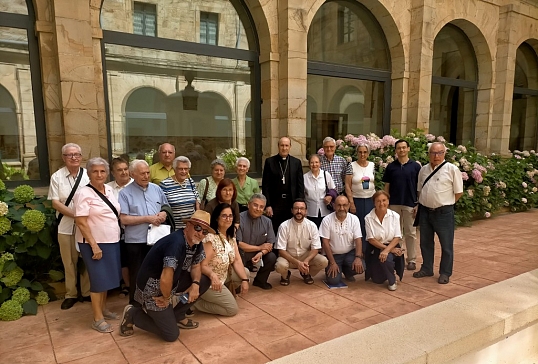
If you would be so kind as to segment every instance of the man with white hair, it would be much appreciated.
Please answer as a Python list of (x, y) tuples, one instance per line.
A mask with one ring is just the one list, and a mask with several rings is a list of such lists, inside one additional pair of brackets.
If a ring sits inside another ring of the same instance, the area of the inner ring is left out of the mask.
[[(75, 230), (73, 198), (76, 191), (89, 183), (89, 178), (85, 169), (81, 167), (82, 153), (79, 145), (72, 143), (68, 143), (62, 147), (62, 156), (65, 166), (56, 171), (51, 177), (48, 195), (48, 199), (52, 201), (52, 207), (57, 211), (56, 214), (58, 222), (58, 241), (63, 265), (65, 273), (65, 281), (66, 291), (65, 298), (60, 309), (65, 310), (71, 308), (77, 301), (78, 295), (77, 284), (77, 266), (79, 255), (75, 245)], [(83, 300), (90, 301), (90, 287), (89, 276), (85, 269), (80, 275), (80, 287)]]
[(435, 248), (434, 233), (438, 236), (442, 250), (438, 280), (438, 284), (447, 284), (452, 273), (454, 252), (453, 247), (455, 222), (454, 217), (454, 206), (463, 193), (463, 181), (461, 171), (453, 164), (445, 161), (446, 149), (444, 143), (436, 142), (428, 147), (429, 163), (423, 166), (419, 172), (417, 189), (419, 196), (418, 200), (419, 208), (420, 245), (423, 261), (421, 268), (418, 272), (413, 273), (413, 277), (420, 278), (433, 276), (434, 252)]
[(348, 175), (352, 175), (353, 171), (350, 163), (349, 163), (342, 157), (335, 154), (336, 148), (336, 142), (334, 138), (330, 137), (326, 137), (323, 141), (323, 146), (324, 154), (320, 156), (320, 164), (321, 169), (330, 173), (333, 178), (338, 194), (344, 194), (345, 176)]
[(152, 165), (149, 170), (150, 174), (150, 181), (153, 183), (158, 185), (161, 181), (167, 178), (172, 177), (175, 173), (172, 164), (175, 157), (175, 147), (168, 143), (164, 143), (159, 146), (158, 152), (159, 154), (159, 162)]
[[(129, 170), (134, 182), (122, 189), (119, 195), (119, 201), (121, 209), (120, 218), (122, 223), (125, 227), (125, 243), (130, 282), (136, 282), (139, 269), (146, 255), (151, 247), (147, 245), (147, 238), (148, 228), (150, 224), (159, 225), (166, 220), (166, 213), (161, 210), (164, 205), (168, 205), (167, 199), (160, 187), (154, 184), (149, 182), (150, 175), (148, 162), (141, 160), (135, 160), (129, 165)], [(139, 305), (134, 299), (135, 285), (131, 284), (129, 288), (129, 300), (130, 304)]]

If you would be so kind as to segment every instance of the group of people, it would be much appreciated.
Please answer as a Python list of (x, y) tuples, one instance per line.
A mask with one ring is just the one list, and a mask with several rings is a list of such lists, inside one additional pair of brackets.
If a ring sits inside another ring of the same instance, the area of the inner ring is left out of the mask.
[[(49, 196), (59, 220), (58, 238), (66, 279), (66, 296), (60, 308), (69, 310), (77, 301), (77, 263), (79, 252), (86, 266), (79, 280), (82, 300), (91, 301), (93, 314), (92, 329), (105, 333), (114, 330), (108, 321), (121, 318), (120, 335), (132, 335), (134, 327), (155, 333), (167, 341), (177, 340), (179, 329), (195, 329), (199, 324), (192, 319), (197, 311), (232, 317), (239, 312), (235, 296), (249, 292), (251, 272), (257, 272), (251, 284), (265, 290), (273, 288), (268, 279), (272, 270), (280, 274), (280, 284), (287, 287), (291, 282), (291, 269), (298, 269), (304, 284), (314, 284), (314, 277), (323, 269), (327, 286), (355, 280), (355, 275), (366, 272), (365, 277), (376, 283), (388, 282), (389, 291), (397, 288), (396, 273), (402, 279), (407, 256), (407, 270), (416, 270), (415, 242), (416, 236), (415, 219), (421, 228), (422, 267), (412, 275), (417, 278), (433, 276), (434, 234), (438, 235), (442, 250), (439, 283), (447, 283), (452, 272), (454, 225), (454, 205), (463, 190), (461, 174), (452, 164), (444, 162), (445, 145), (434, 142), (429, 148), (430, 163), (422, 167), (408, 157), (410, 145), (403, 139), (395, 143), (397, 159), (388, 166), (383, 177), (384, 190), (376, 190), (373, 163), (368, 161), (369, 149), (367, 144), (357, 146), (357, 161), (349, 162), (336, 154), (336, 141), (328, 136), (323, 142), (324, 154), (309, 157), (310, 172), (303, 174), (301, 160), (290, 155), (291, 139), (283, 136), (278, 143), (278, 154), (265, 160), (261, 190), (256, 180), (247, 176), (251, 161), (240, 157), (236, 163), (237, 178), (226, 178), (226, 164), (218, 159), (211, 163), (212, 174), (196, 184), (190, 176), (191, 162), (186, 156), (175, 156), (175, 147), (167, 143), (159, 147), (159, 162), (149, 166), (145, 160), (127, 161), (116, 157), (111, 164), (114, 181), (107, 183), (110, 165), (102, 158), (89, 158), (85, 169), (81, 167), (82, 151), (78, 145), (70, 143), (61, 148), (65, 166), (52, 175)], [(118, 287), (122, 278), (130, 301), (121, 316), (108, 310), (106, 305), (107, 291)], [(148, 237), (149, 231), (169, 225), (171, 231), (152, 245)]]

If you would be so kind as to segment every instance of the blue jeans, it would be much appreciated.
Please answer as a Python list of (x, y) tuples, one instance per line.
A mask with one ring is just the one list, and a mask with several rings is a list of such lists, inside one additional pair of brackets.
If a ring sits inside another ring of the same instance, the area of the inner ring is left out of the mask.
[[(329, 266), (325, 269), (327, 283), (332, 285), (340, 283), (342, 279), (342, 273), (346, 278), (350, 278), (359, 273), (352, 270), (352, 265), (355, 258), (355, 249), (353, 249), (347, 253), (341, 254), (333, 254), (333, 257), (337, 265), (338, 265), (339, 271), (335, 277), (329, 277), (327, 273)], [(363, 267), (365, 267), (365, 264), (363, 260)]]
[(420, 206), (421, 211), (419, 220), (420, 234), (420, 245), (423, 261), (421, 270), (429, 274), (433, 274), (434, 252), (435, 249), (434, 234), (438, 235), (442, 251), (439, 274), (444, 274), (450, 277), (452, 273), (454, 252), (453, 249), (455, 220), (454, 219), (454, 205), (445, 205), (432, 211), (426, 207)]

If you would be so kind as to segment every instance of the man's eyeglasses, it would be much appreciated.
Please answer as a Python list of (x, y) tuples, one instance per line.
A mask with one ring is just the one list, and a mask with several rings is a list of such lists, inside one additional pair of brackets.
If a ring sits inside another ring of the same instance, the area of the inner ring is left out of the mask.
[(209, 231), (206, 229), (202, 229), (204, 228), (200, 225), (194, 225), (194, 229), (196, 232), (200, 232), (201, 231), (203, 235), (208, 235)]
[(77, 158), (77, 159), (81, 157), (82, 155), (79, 153), (72, 153), (70, 154), (63, 154), (64, 157), (69, 158)]
[(429, 152), (430, 155), (435, 156), (441, 156), (445, 154), (445, 152), (444, 151), (441, 151), (437, 152)]

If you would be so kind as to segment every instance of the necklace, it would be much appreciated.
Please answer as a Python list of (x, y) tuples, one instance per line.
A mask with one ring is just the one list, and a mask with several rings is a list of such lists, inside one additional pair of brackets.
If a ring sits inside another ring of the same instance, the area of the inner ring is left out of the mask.
[(176, 176), (172, 176), (172, 178), (174, 181), (180, 185), (180, 187), (185, 188), (186, 188), (187, 182), (186, 178), (183, 182), (184, 183), (179, 182), (176, 178)]
[(285, 174), (287, 170), (289, 163), (289, 158), (286, 158), (286, 165), (284, 170), (282, 170), (282, 167), (280, 163), (278, 163), (278, 164), (280, 168), (280, 170), (282, 174), (282, 183), (285, 184)]

